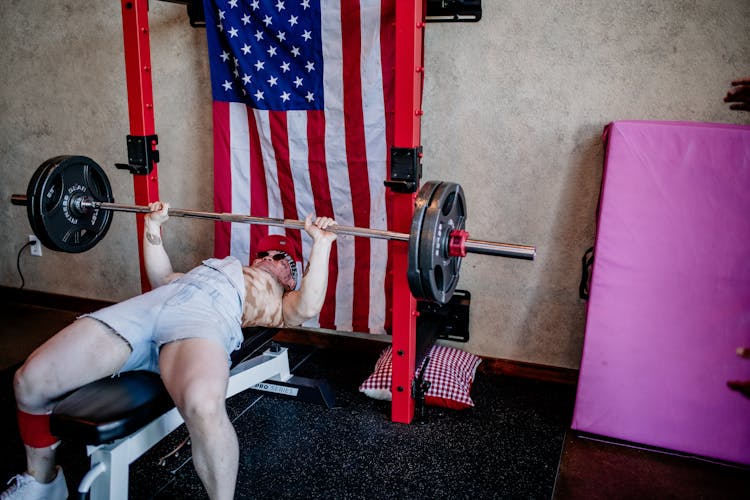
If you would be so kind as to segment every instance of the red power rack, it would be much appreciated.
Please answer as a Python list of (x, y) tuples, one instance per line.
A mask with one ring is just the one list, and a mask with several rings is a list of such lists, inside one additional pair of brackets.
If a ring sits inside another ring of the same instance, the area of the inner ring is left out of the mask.
[[(421, 109), (425, 4), (421, 0), (397, 0), (396, 5), (395, 117), (393, 147), (406, 148), (417, 148), (420, 144)], [(389, 245), (393, 261), (393, 298), (392, 321), (393, 354), (392, 421), (410, 424), (413, 418), (415, 406), (412, 389), (415, 368), (417, 303), (410, 291), (407, 280), (408, 248), (407, 243), (391, 241)], [(130, 129), (130, 135), (141, 137), (155, 136), (148, 16), (148, 0), (121, 0)], [(391, 193), (389, 197), (391, 212), (401, 214), (392, 230), (409, 234), (416, 193)], [(134, 176), (134, 204), (145, 205), (158, 200), (158, 172), (155, 161), (149, 174)], [(142, 291), (150, 289), (144, 266), (142, 253), (143, 215), (137, 214), (137, 234), (139, 247)], [(146, 146), (156, 152), (156, 140)]]

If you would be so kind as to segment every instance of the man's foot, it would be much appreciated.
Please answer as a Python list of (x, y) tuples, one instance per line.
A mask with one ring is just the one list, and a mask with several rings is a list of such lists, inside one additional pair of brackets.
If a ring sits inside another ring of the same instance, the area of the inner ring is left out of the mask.
[(37, 500), (41, 499), (48, 500), (65, 500), (68, 496), (68, 492), (66, 482), (61, 468), (58, 465), (56, 478), (51, 483), (40, 483), (32, 476), (26, 473), (20, 474), (15, 476), (8, 481), (8, 484), (13, 483), (8, 489), (0, 494), (0, 500), (9, 500), (22, 499)]

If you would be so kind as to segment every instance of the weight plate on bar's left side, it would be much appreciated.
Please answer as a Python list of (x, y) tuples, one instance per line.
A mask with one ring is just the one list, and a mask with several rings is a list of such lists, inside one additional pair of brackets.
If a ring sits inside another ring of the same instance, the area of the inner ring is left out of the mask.
[(113, 202), (111, 186), (102, 168), (89, 158), (81, 156), (59, 156), (42, 163), (33, 176), (27, 190), (27, 209), (31, 226), (41, 243), (52, 250), (71, 253), (80, 253), (93, 247), (105, 236), (112, 219), (112, 212), (107, 210), (83, 208), (78, 203), (83, 200), (106, 202)]
[(27, 199), (26, 206), (28, 219), (32, 230), (37, 237), (42, 233), (43, 227), (39, 221), (37, 216), (38, 212), (34, 207), (31, 196), (39, 189), (38, 186), (46, 171), (50, 167), (57, 163), (58, 158), (52, 158), (42, 163), (35, 171), (31, 178), (27, 187)]
[(441, 304), (446, 304), (452, 296), (458, 283), (462, 258), (458, 256), (450, 256), (449, 251), (449, 242), (451, 231), (464, 229), (466, 218), (466, 204), (463, 190), (459, 184), (447, 182), (443, 182), (437, 187), (427, 208), (424, 217), (420, 241), (419, 258), (420, 274), (426, 297)]
[(419, 261), (420, 247), (420, 241), (422, 237), (422, 230), (424, 222), (424, 216), (435, 189), (441, 184), (441, 181), (426, 181), (420, 189), (416, 197), (414, 210), (410, 232), (408, 252), (408, 265), (407, 276), (410, 289), (415, 298), (427, 298), (426, 293), (422, 285), (422, 281), (421, 270)]

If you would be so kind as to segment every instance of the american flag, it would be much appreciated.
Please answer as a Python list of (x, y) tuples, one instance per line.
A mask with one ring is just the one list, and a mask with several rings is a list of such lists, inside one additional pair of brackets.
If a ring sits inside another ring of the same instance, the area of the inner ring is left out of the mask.
[[(215, 210), (220, 211), (299, 220), (309, 213), (334, 217), (340, 225), (389, 229), (385, 187), (393, 128), (394, 0), (204, 0), (213, 98)], [(340, 236), (332, 254), (328, 293), (322, 313), (304, 326), (378, 333), (384, 332), (390, 299), (387, 289), (388, 252), (386, 240)], [(222, 223), (217, 224), (215, 252), (218, 257), (231, 254), (248, 263), (255, 244), (265, 235), (285, 232), (283, 228)], [(298, 231), (286, 230), (289, 237), (297, 239), (305, 257), (309, 254), (311, 239)]]

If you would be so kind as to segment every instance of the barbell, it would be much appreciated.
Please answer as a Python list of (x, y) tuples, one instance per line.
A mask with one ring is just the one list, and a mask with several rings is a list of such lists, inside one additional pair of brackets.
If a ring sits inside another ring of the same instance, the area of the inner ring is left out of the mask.
[[(462, 187), (454, 182), (429, 181), (423, 184), (416, 197), (410, 234), (374, 229), (336, 225), (328, 229), (337, 234), (408, 242), (408, 266), (407, 275), (410, 289), (415, 297), (445, 304), (450, 300), (458, 282), (461, 260), (468, 253), (474, 253), (531, 260), (535, 258), (536, 248), (531, 246), (470, 239), (464, 229), (466, 218), (466, 202)], [(31, 227), (41, 243), (51, 250), (72, 253), (84, 252), (97, 244), (106, 234), (110, 226), (113, 212), (150, 213), (150, 207), (115, 203), (109, 181), (104, 171), (96, 162), (85, 156), (57, 156), (42, 163), (31, 177), (26, 194), (11, 194), (11, 204), (26, 206)], [(169, 216), (249, 224), (257, 224), (304, 230), (305, 221), (289, 219), (271, 218), (229, 213), (219, 213), (170, 208)]]

